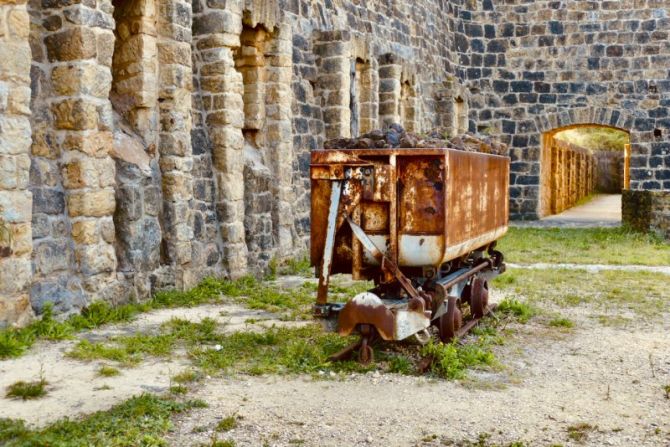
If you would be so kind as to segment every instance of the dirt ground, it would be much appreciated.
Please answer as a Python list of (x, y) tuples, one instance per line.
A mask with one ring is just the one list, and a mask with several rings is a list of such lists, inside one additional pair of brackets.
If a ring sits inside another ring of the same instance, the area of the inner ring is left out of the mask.
[[(211, 440), (217, 422), (228, 415), (238, 415), (238, 426), (229, 432), (218, 435), (219, 439), (233, 439), (236, 446), (346, 446), (436, 446), (465, 441), (476, 442), (480, 434), (491, 435), (489, 442), (504, 444), (521, 441), (527, 445), (670, 446), (670, 403), (661, 388), (670, 380), (670, 324), (667, 319), (657, 326), (623, 329), (590, 326), (584, 318), (582, 328), (563, 334), (532, 323), (515, 327), (517, 335), (496, 353), (506, 367), (497, 373), (471, 373), (468, 381), (454, 382), (376, 373), (338, 377), (311, 378), (251, 377), (208, 380), (194, 395), (209, 402), (210, 408), (195, 411), (180, 419), (170, 440), (175, 445), (197, 445)], [(590, 424), (580, 442), (568, 439), (569, 427)]]
[[(496, 355), (502, 366), (492, 371), (471, 371), (467, 379), (456, 382), (376, 372), (349, 375), (325, 374), (310, 376), (242, 376), (207, 378), (191, 389), (187, 397), (204, 399), (210, 406), (179, 416), (168, 439), (171, 446), (212, 445), (212, 439), (233, 440), (236, 446), (380, 446), (505, 445), (519, 441), (531, 446), (579, 445), (598, 446), (670, 446), (670, 402), (662, 388), (670, 383), (670, 315), (633, 325), (610, 327), (594, 322), (595, 311), (583, 305), (561, 311), (574, 322), (574, 329), (551, 328), (536, 320), (511, 326), (505, 344), (496, 348)], [(64, 357), (75, 341), (39, 344), (21, 358), (0, 362), (0, 390), (16, 381), (38, 378), (41, 370), (49, 382), (49, 394), (43, 399), (27, 402), (0, 398), (0, 417), (21, 418), (33, 426), (43, 426), (65, 416), (74, 417), (109, 408), (135, 394), (146, 392), (163, 393), (170, 387), (170, 378), (189, 365), (184, 353), (178, 353), (168, 360), (147, 359), (135, 368), (123, 368), (121, 376), (101, 378), (95, 374), (102, 362), (85, 363)], [(228, 331), (259, 330), (270, 324), (297, 324), (278, 321), (273, 315), (230, 305), (156, 311), (141, 316), (131, 324), (112, 326), (83, 335), (94, 341), (121, 334), (151, 331), (174, 316), (195, 321), (214, 316)], [(235, 415), (238, 425), (228, 432), (216, 432), (216, 426), (224, 417)], [(486, 443), (475, 444), (483, 434)], [(248, 324), (250, 317), (261, 323)]]

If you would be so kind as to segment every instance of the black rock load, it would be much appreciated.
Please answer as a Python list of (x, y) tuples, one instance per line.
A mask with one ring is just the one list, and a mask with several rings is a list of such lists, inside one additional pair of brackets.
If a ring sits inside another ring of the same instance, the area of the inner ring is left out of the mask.
[(437, 128), (422, 134), (407, 132), (400, 124), (394, 123), (385, 130), (374, 130), (355, 138), (338, 138), (327, 140), (324, 144), (324, 149), (379, 149), (402, 148), (449, 148), (472, 152), (479, 152), (500, 155), (508, 155), (508, 146), (489, 137), (467, 133), (453, 137), (449, 137), (447, 130), (443, 128)]

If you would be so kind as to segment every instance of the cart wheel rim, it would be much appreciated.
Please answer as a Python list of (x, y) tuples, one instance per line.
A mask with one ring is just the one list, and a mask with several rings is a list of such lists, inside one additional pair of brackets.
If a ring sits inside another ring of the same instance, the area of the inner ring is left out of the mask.
[(453, 305), (448, 307), (448, 311), (440, 317), (439, 326), (439, 333), (441, 341), (445, 343), (448, 343), (456, 337), (458, 331), (462, 326), (462, 313), (456, 304), (455, 298)]
[(479, 278), (475, 278), (472, 283), (472, 293), (470, 305), (471, 314), (476, 318), (480, 318), (484, 316), (488, 303), (488, 285), (487, 281)]
[(374, 361), (374, 354), (373, 349), (368, 343), (367, 338), (363, 338), (358, 354), (359, 362), (363, 365), (367, 365)]

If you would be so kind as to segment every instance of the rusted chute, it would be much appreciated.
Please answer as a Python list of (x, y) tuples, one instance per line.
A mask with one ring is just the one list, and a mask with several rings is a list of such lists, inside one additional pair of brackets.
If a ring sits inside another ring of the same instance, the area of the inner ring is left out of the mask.
[[(312, 152), (311, 262), (317, 269), (319, 284), (314, 312), (316, 317), (332, 321), (341, 335), (361, 334), (360, 342), (335, 356), (341, 358), (358, 349), (360, 361), (369, 362), (373, 357), (371, 345), (377, 340), (396, 341), (413, 337), (426, 341), (429, 327), (436, 326), (441, 340), (447, 341), (460, 336), (491, 310), (488, 304), (489, 281), (504, 271), (503, 254), (494, 250), (496, 240), (506, 233), (508, 226), (508, 197), (509, 157), (441, 148), (428, 149), (366, 149), (322, 150)], [(351, 273), (353, 278), (373, 280), (376, 287), (351, 299), (346, 303), (328, 302), (328, 285), (332, 273)]]

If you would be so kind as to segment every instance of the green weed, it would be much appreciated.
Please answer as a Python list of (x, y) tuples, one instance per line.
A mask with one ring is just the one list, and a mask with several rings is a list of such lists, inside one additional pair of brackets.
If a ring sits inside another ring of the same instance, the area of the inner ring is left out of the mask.
[(432, 372), (438, 376), (450, 380), (456, 380), (465, 378), (467, 369), (475, 368), (490, 367), (498, 364), (495, 357), (489, 346), (481, 342), (459, 345), (457, 340), (449, 344), (437, 343), (432, 340), (422, 348), (421, 353), (424, 357), (430, 357), (433, 359), (431, 367)]
[(512, 315), (521, 323), (525, 323), (535, 314), (535, 310), (528, 304), (512, 298), (506, 298), (500, 302), (496, 310), (501, 313), (506, 314)]
[(179, 384), (186, 384), (195, 382), (200, 380), (203, 376), (198, 371), (191, 369), (182, 372), (172, 377), (172, 381)]
[(207, 405), (201, 401), (178, 402), (172, 399), (143, 394), (120, 404), (107, 411), (98, 412), (79, 420), (63, 419), (40, 430), (32, 430), (26, 427), (23, 421), (0, 419), (0, 444), (7, 447), (31, 446), (106, 447), (139, 446), (159, 446), (167, 445), (163, 437), (171, 427), (171, 417), (175, 414)]
[(665, 393), (665, 397), (668, 399), (670, 399), (670, 384), (663, 386), (663, 389)]
[(6, 397), (15, 399), (30, 400), (38, 399), (45, 396), (48, 393), (46, 388), (48, 384), (44, 378), (40, 378), (40, 380), (31, 382), (21, 381), (12, 384), (7, 387)]
[(588, 423), (577, 423), (579, 424), (572, 425), (567, 428), (568, 436), (569, 439), (579, 442), (585, 441), (588, 437), (589, 433), (597, 429), (597, 427), (592, 425)]
[(222, 419), (217, 423), (216, 427), (216, 431), (220, 432), (224, 432), (229, 431), (237, 427), (237, 415), (233, 414)]
[(554, 327), (561, 328), (565, 328), (569, 329), (574, 327), (574, 323), (570, 320), (568, 318), (562, 317), (554, 317), (548, 322), (549, 326)]
[(407, 375), (413, 374), (415, 370), (415, 367), (410, 359), (403, 355), (393, 355), (389, 361), (389, 372)]
[(116, 368), (108, 365), (103, 365), (99, 368), (98, 373), (98, 375), (102, 377), (112, 377), (120, 375), (120, 371)]

